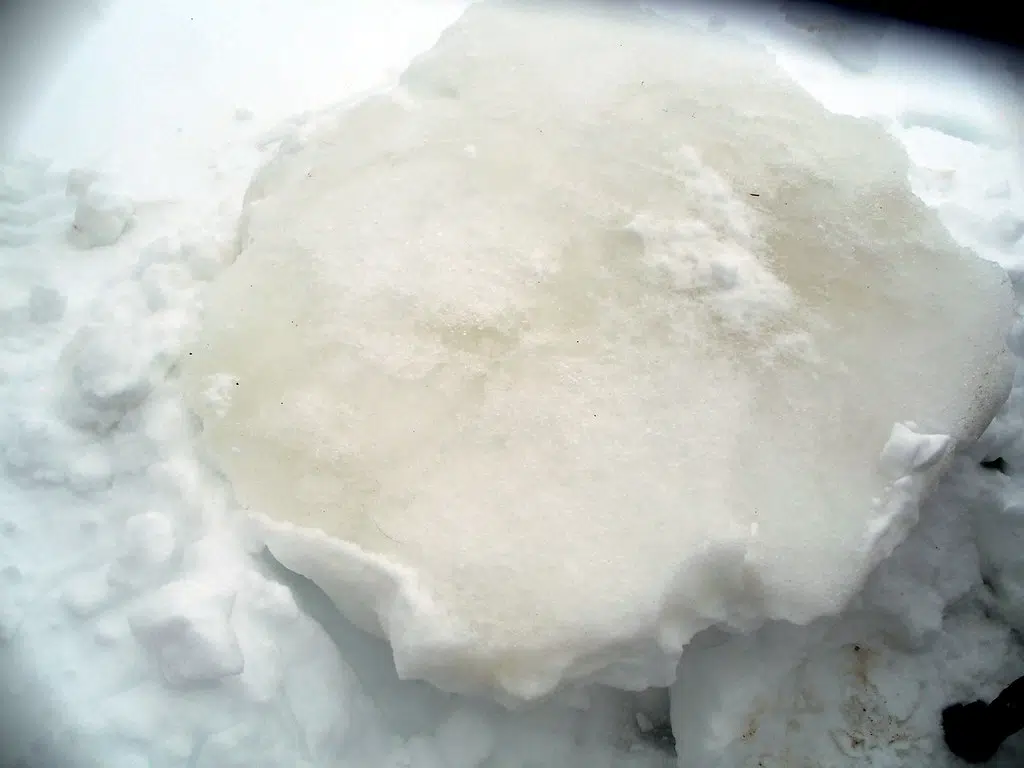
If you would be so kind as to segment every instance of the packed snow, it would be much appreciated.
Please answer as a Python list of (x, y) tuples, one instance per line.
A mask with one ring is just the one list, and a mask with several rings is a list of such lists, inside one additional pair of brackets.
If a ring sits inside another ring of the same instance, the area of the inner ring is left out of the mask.
[(1012, 294), (1004, 270), (957, 247), (935, 216), (910, 192), (903, 152), (878, 126), (828, 112), (772, 67), (771, 57), (721, 34), (691, 34), (629, 15), (483, 5), (475, 6), (400, 77), (400, 89), (348, 110), (260, 173), (247, 195), (239, 256), (203, 295), (203, 330), (181, 365), (204, 440), (243, 506), (266, 523), (264, 540), (277, 561), (317, 582), (360, 626), (388, 636), (401, 675), (424, 678), (447, 690), (539, 699), (566, 682), (600, 682), (633, 691), (672, 683), (683, 646), (710, 625), (748, 630), (769, 618), (805, 623), (842, 609), (872, 568), (902, 540), (957, 441), (976, 439), (1008, 395), (1011, 373), (1004, 340), (1012, 318)]
[[(373, 135), (374, 104), (398, 103), (389, 95), (357, 106), (361, 93), (389, 85), (460, 16), (463, 4), (231, 2), (154, 7), (124, 2), (107, 6), (31, 113), (0, 169), (0, 446), (0, 674), (5, 693), (0, 742), (6, 764), (28, 766), (630, 766), (956, 765), (940, 741), (939, 711), (954, 700), (989, 697), (1024, 671), (1024, 557), (1023, 410), (1019, 373), (1006, 403), (984, 435), (946, 455), (954, 429), (911, 428), (890, 417), (871, 457), (887, 463), (949, 470), (923, 505), (907, 539), (876, 567), (842, 613), (801, 626), (773, 620), (758, 628), (713, 626), (693, 637), (665, 686), (635, 693), (581, 681), (517, 709), (398, 676), (395, 647), (353, 625), (374, 626), (375, 618), (325, 591), (268, 557), (263, 531), (238, 505), (245, 487), (201, 437), (202, 418), (186, 402), (180, 378), (204, 328), (203, 299), (245, 260), (230, 263), (262, 223), (246, 192), (254, 175), (272, 199), (274, 174), (294, 174), (296, 157), (309, 159), (345, 118), (367, 120), (366, 136), (386, 147), (388, 122)], [(762, 41), (791, 76), (830, 111), (873, 118), (906, 147), (908, 184), (962, 244), (1003, 267), (1017, 285), (1024, 254), (1020, 84), (1003, 62), (929, 44), (901, 28), (853, 31), (798, 15), (735, 14), (651, 3), (659, 37), (682, 33), (681, 24)], [(944, 273), (902, 282), (894, 305), (909, 311), (953, 282), (955, 312), (902, 338), (903, 354), (922, 363), (921, 380), (874, 363), (877, 376), (921, 387), (904, 395), (914, 401), (977, 364), (963, 358), (966, 339), (1000, 336), (998, 282), (974, 276), (997, 274), (942, 244)], [(582, 609), (628, 581), (585, 571), (572, 581)], [(793, 86), (782, 93), (813, 125), (842, 126)], [(340, 242), (374, 245), (373, 221), (348, 212)], [(391, 129), (425, 130), (408, 79), (397, 106), (413, 116)], [(423, 276), (377, 266), (354, 274), (402, 283)], [(670, 539), (630, 566), (652, 570), (674, 552)], [(900, 348), (902, 323), (892, 321), (878, 336), (879, 349)], [(498, 162), (485, 137), (457, 162)], [(468, 302), (459, 281), (433, 286), (439, 297)], [(286, 199), (261, 225), (307, 211)], [(818, 458), (824, 471), (844, 448), (836, 435)], [(479, 78), (477, 97), (499, 110), (504, 101)], [(880, 234), (872, 242), (895, 264), (904, 255)], [(1024, 352), (1020, 322), (1007, 335), (1014, 356)], [(864, 126), (868, 146), (887, 147), (881, 131)], [(1013, 765), (1021, 747), (1010, 742), (996, 760)], [(550, 83), (573, 94), (569, 67)], [(224, 377), (222, 402), (230, 405), (236, 382)], [(824, 587), (801, 574), (796, 592)], [(904, 197), (918, 224), (931, 215)], [(517, 298), (478, 291), (479, 301)], [(768, 194), (756, 211), (775, 212)], [(629, 481), (651, 476), (642, 466)], [(550, 586), (565, 591), (563, 573)]]

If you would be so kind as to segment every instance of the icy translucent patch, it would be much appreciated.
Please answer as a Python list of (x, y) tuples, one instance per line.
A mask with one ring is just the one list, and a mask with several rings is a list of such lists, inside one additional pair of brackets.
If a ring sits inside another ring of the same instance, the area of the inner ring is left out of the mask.
[(917, 504), (944, 470), (952, 443), (979, 435), (1008, 391), (1009, 371), (1003, 339), (1011, 320), (1009, 284), (1000, 270), (954, 245), (936, 218), (908, 189), (904, 152), (871, 122), (831, 115), (780, 73), (767, 54), (728, 39), (577, 14), (545, 13), (489, 4), (475, 7), (404, 74), (400, 91), (368, 100), (268, 166), (250, 188), (237, 261), (208, 289), (202, 338), (182, 367), (208, 445), (278, 561), (318, 583), (353, 621), (390, 639), (399, 671), (453, 690), (538, 698), (568, 680), (599, 681), (630, 689), (671, 683), (682, 647), (706, 626), (752, 629), (767, 618), (804, 622), (842, 609), (873, 567), (896, 546), (916, 520)]

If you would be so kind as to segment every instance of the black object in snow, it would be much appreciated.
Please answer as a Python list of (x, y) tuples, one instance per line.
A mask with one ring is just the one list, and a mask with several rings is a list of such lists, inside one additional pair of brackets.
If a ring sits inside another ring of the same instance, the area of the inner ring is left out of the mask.
[(985, 762), (992, 758), (1006, 739), (1024, 728), (1024, 675), (1008, 685), (990, 705), (980, 701), (953, 704), (942, 711), (942, 726), (945, 743), (952, 753), (966, 762), (974, 764)]

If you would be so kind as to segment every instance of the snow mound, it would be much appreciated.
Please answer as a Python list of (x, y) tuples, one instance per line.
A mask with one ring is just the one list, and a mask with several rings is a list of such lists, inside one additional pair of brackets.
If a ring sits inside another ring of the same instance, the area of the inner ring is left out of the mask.
[(185, 390), (204, 423), (203, 439), (279, 562), (317, 583), (352, 621), (391, 640), (398, 672), (451, 690), (530, 700), (575, 680), (633, 689), (672, 683), (682, 648), (700, 631), (713, 626), (749, 631), (771, 618), (803, 623), (840, 610), (916, 522), (918, 504), (947, 467), (955, 443), (978, 437), (1008, 392), (1010, 368), (1003, 340), (1011, 321), (1011, 292), (1003, 271), (956, 246), (933, 213), (909, 191), (905, 152), (874, 123), (830, 114), (785, 76), (766, 53), (725, 37), (630, 23), (601, 13), (551, 12), (489, 4), (473, 7), (402, 78), (401, 87), (346, 111), (303, 146), (284, 151), (255, 180), (248, 193), (238, 259), (208, 288), (200, 340), (181, 365)]

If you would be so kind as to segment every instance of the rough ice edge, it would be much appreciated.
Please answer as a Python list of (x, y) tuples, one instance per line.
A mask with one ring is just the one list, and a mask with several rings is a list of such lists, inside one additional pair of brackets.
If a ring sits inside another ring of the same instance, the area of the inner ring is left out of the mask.
[[(671, 592), (655, 612), (654, 632), (608, 643), (601, 652), (587, 656), (587, 649), (576, 649), (569, 662), (555, 663), (531, 680), (505, 680), (499, 675), (491, 676), (503, 685), (499, 691), (470, 674), (457, 674), (447, 659), (465, 660), (474, 645), (467, 631), (439, 609), (419, 585), (412, 570), (320, 530), (274, 520), (260, 513), (248, 512), (257, 538), (284, 567), (314, 582), (324, 590), (345, 616), (359, 627), (390, 641), (397, 671), (402, 679), (421, 679), (451, 693), (488, 695), (508, 706), (545, 698), (567, 686), (599, 684), (634, 691), (673, 684), (677, 664), (688, 642), (703, 630), (719, 628), (750, 634), (769, 621), (782, 620), (804, 627), (821, 618), (838, 616), (851, 605), (876, 567), (891, 555), (918, 523), (920, 508), (953, 463), (957, 450), (974, 444), (1010, 395), (1014, 362), (1004, 347), (980, 373), (978, 378), (1005, 382), (1001, 392), (988, 385), (985, 400), (975, 400), (957, 427), (962, 435), (918, 434), (912, 422), (897, 422), (879, 453), (879, 463), (891, 473), (900, 470), (875, 503), (875, 518), (868, 522), (859, 550), (863, 555), (857, 578), (818, 610), (782, 615), (779, 611), (756, 613), (757, 600), (739, 600), (728, 615), (709, 618), (689, 633), (675, 631), (672, 622), (659, 619), (672, 613)], [(749, 582), (749, 545), (757, 536), (756, 524), (748, 531), (734, 531), (680, 565), (679, 571), (702, 571), (729, 584), (714, 593), (716, 608), (724, 596), (757, 598), (752, 592), (736, 593)], [(276, 154), (256, 171), (246, 192), (238, 230), (238, 249), (243, 251), (250, 204), (262, 198), (264, 186), (276, 171), (276, 163), (303, 144), (293, 133)], [(339, 573), (366, 574), (380, 585), (371, 601), (355, 600), (349, 584), (366, 581), (337, 578)], [(398, 83), (374, 89), (322, 113), (329, 118), (361, 103), (367, 97), (387, 93), (403, 94)], [(412, 628), (416, 642), (409, 642), (404, 632), (395, 633), (395, 628)], [(625, 660), (607, 662), (609, 652)], [(328, 553), (345, 558), (333, 561)]]
[[(880, 500), (877, 516), (868, 523), (865, 533), (864, 549), (872, 554), (866, 560), (867, 567), (863, 579), (883, 560), (889, 557), (898, 545), (903, 542), (918, 520), (921, 505), (948, 469), (954, 455), (956, 440), (950, 435), (917, 433), (913, 423), (898, 423), (893, 426), (890, 435), (879, 456), (879, 462), (884, 471), (895, 478), (887, 488), (888, 495)], [(857, 587), (858, 592), (863, 585), (863, 580)]]
[[(755, 612), (753, 601), (743, 600), (748, 546), (756, 537), (756, 528), (715, 545), (715, 568), (730, 560), (735, 572), (723, 592), (741, 589), (732, 605), (721, 604), (726, 616), (707, 616), (692, 632), (680, 633), (666, 617), (672, 613), (671, 592), (659, 606), (653, 634), (637, 634), (589, 655), (584, 651), (559, 663), (552, 656), (546, 672), (524, 679), (496, 678), (502, 688), (496, 691), (467, 670), (461, 672), (449, 661), (473, 656), (471, 634), (440, 610), (418, 583), (414, 571), (319, 530), (277, 521), (257, 512), (249, 514), (254, 535), (283, 566), (319, 585), (344, 615), (363, 630), (390, 639), (396, 670), (402, 679), (422, 679), (449, 693), (491, 695), (507, 707), (547, 697), (564, 688), (600, 684), (631, 691), (673, 684), (677, 665), (688, 643), (702, 630), (720, 628), (749, 634), (774, 618), (805, 626), (822, 617), (840, 614), (861, 590), (868, 575), (902, 543), (918, 521), (920, 506), (950, 467), (958, 441), (950, 435), (919, 434), (911, 423), (896, 423), (879, 455), (879, 463), (894, 479), (876, 505), (877, 515), (868, 524), (860, 550), (865, 555), (861, 575), (824, 613), (814, 616), (778, 616)], [(696, 552), (683, 568), (699, 569), (710, 552)], [(354, 582), (376, 585), (364, 598), (349, 586)]]
[[(66, 765), (73, 750), (89, 757), (87, 764), (137, 768), (157, 764), (218, 768), (264, 765), (307, 766), (350, 764), (351, 745), (363, 738), (376, 752), (356, 756), (352, 764), (478, 767), (497, 749), (499, 762), (540, 754), (540, 764), (605, 765), (611, 752), (632, 765), (666, 766), (668, 758), (632, 740), (630, 731), (621, 732), (607, 705), (572, 720), (550, 708), (540, 728), (526, 717), (495, 719), (492, 710), (413, 685), (398, 686), (376, 643), (369, 658), (358, 645), (334, 647), (316, 620), (298, 608), (287, 585), (264, 579), (255, 565), (245, 560), (240, 573), (225, 573), (224, 564), (238, 555), (238, 538), (230, 533), (215, 541), (191, 542), (191, 533), (207, 534), (228, 512), (208, 503), (221, 487), (190, 477), (173, 481), (171, 467), (194, 469), (187, 441), (162, 435), (162, 449), (175, 445), (186, 454), (148, 465), (137, 479), (121, 465), (127, 446), (110, 448), (108, 435), (95, 442), (89, 433), (90, 447), (111, 454), (115, 483), (94, 508), (60, 488), (43, 488), (28, 482), (10, 506), (5, 482), (0, 482), (0, 553), (8, 535), (16, 542), (18, 559), (40, 558), (39, 569), (0, 566), (0, 580), (16, 577), (39, 594), (25, 610), (33, 655), (46, 662), (46, 678), (63, 700), (41, 716), (31, 689), (8, 690), (28, 713), (3, 720), (23, 731), (9, 741), (0, 727), (0, 753), (17, 760), (23, 742), (26, 750), (18, 765)], [(45, 354), (58, 336), (77, 331), (80, 313), (98, 297), (93, 272), (108, 272), (158, 226), (145, 209), (130, 240), (76, 259), (75, 265), (88, 264), (90, 280), (75, 280), (63, 262), (57, 286), (70, 286), (71, 316), (62, 326), (48, 326), (45, 346), (31, 350), (38, 382), (54, 379)], [(145, 512), (125, 522), (121, 556), (94, 569), (82, 566), (78, 556), (108, 555), (84, 534), (70, 552), (65, 541), (33, 540), (11, 520), (41, 518), (31, 500), (59, 497), (62, 533), (108, 534), (120, 527), (121, 504), (136, 508), (150, 490), (168, 505), (167, 515)], [(181, 668), (162, 679), (142, 662), (171, 650), (172, 661), (199, 662), (204, 639), (229, 640), (237, 633), (245, 659), (244, 673), (200, 681), (195, 690), (165, 690)], [(147, 568), (165, 562), (167, 539), (130, 543), (132, 529), (152, 514), (147, 534), (156, 535), (167, 520), (183, 524), (185, 565), (175, 556), (168, 566), (185, 570), (148, 578)], [(147, 426), (126, 423), (120, 437), (146, 437), (150, 420), (184, 430), (185, 420), (163, 400), (175, 394), (167, 390), (152, 394), (135, 413)], [(44, 274), (56, 259), (81, 257), (68, 248), (66, 226), (41, 232), (54, 243), (53, 253), (19, 252)], [(41, 426), (62, 426), (47, 392), (17, 393), (33, 406)], [(36, 458), (60, 469), (64, 453), (79, 453), (62, 429)], [(208, 632), (209, 608), (237, 591), (228, 631)], [(410, 737), (392, 722), (396, 710), (426, 726), (423, 734)], [(178, 607), (161, 605), (154, 585), (168, 577), (179, 598)], [(20, 364), (8, 380), (7, 359), (0, 359), (0, 387), (31, 380)], [(361, 691), (349, 665), (385, 679), (370, 692)], [(202, 228), (176, 206), (176, 216), (191, 234)], [(0, 647), (3, 641), (5, 599), (15, 590), (0, 590)], [(217, 569), (188, 563), (201, 548)], [(147, 648), (130, 630), (129, 615), (151, 641)], [(138, 345), (124, 344), (119, 354), (128, 358), (145, 355)], [(32, 298), (32, 306), (46, 314), (52, 295)], [(0, 402), (0, 416), (7, 409), (22, 414), (22, 402)], [(125, 611), (126, 596), (142, 598), (135, 613)], [(178, 632), (176, 638), (152, 632), (155, 623)], [(37, 335), (12, 336), (12, 341), (36, 343)], [(145, 312), (133, 319), (145, 327), (154, 319)], [(188, 587), (217, 585), (182, 598)], [(53, 613), (48, 628), (31, 619)], [(18, 323), (29, 312), (18, 303)], [(517, 728), (518, 738), (498, 738)], [(123, 691), (115, 683), (126, 677)]]

